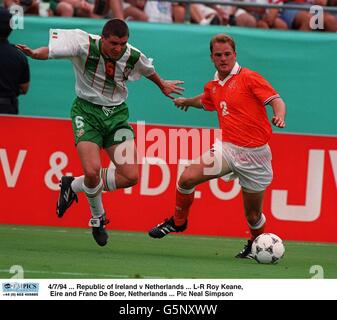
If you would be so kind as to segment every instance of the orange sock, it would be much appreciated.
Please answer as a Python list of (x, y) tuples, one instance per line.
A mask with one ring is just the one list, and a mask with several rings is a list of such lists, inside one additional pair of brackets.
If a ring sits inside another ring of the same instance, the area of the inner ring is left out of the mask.
[(194, 189), (188, 190), (182, 189), (182, 188), (178, 186), (176, 192), (176, 204), (174, 217), (174, 221), (175, 225), (179, 226), (184, 224), (186, 222), (189, 212), (189, 210), (194, 200)]
[(251, 239), (252, 241), (261, 234), (264, 233), (265, 226), (266, 220), (266, 219), (263, 213), (261, 213), (261, 216), (259, 220), (254, 226), (250, 225), (249, 226), (250, 231), (251, 235)]

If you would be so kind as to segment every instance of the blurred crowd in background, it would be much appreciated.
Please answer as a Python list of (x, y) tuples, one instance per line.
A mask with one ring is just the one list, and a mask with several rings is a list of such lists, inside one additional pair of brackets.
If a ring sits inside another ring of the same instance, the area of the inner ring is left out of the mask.
[[(238, 6), (215, 4), (217, 5), (195, 4), (190, 4), (182, 2), (153, 1), (145, 0), (0, 0), (7, 9), (16, 4), (22, 6), (26, 15), (74, 17), (99, 18), (118, 18), (127, 20), (148, 22), (165, 23), (187, 23), (205, 25), (218, 25), (287, 30), (316, 31), (322, 31), (337, 32), (337, 12), (331, 12), (324, 10), (322, 14), (323, 28), (312, 28), (312, 21), (317, 19), (317, 12), (310, 13), (310, 10), (288, 9)], [(285, 4), (291, 4), (311, 6), (313, 5), (333, 7), (337, 8), (337, 0), (292, 0), (288, 1), (272, 0), (240, 0), (245, 3), (272, 4), (283, 6)]]

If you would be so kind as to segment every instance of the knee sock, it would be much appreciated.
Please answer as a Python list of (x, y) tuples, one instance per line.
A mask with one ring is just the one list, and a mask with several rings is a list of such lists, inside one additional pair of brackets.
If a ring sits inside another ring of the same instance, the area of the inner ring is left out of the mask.
[[(110, 166), (110, 167), (101, 169), (100, 174), (103, 184), (103, 191), (112, 191), (116, 190), (115, 172), (115, 168)], [(77, 177), (72, 181), (71, 186), (72, 190), (76, 193), (80, 192), (84, 192), (83, 186), (84, 184), (84, 175)]]
[(83, 189), (88, 200), (92, 216), (95, 218), (97, 218), (101, 216), (105, 213), (103, 206), (102, 199), (102, 188), (103, 184), (101, 179), (99, 183), (96, 187), (92, 188), (88, 188), (83, 182)]
[(265, 216), (262, 212), (259, 220), (253, 225), (248, 224), (250, 231), (251, 235), (251, 239), (252, 241), (258, 236), (264, 232), (266, 220)]
[(76, 193), (80, 192), (84, 192), (83, 185), (84, 187), (84, 175), (78, 177), (74, 177), (76, 178), (72, 181), (71, 185), (71, 189)]
[(175, 225), (179, 226), (185, 223), (188, 217), (189, 211), (190, 208), (194, 200), (194, 198), (195, 188), (191, 189), (184, 189), (177, 185), (176, 196), (176, 204), (174, 217), (174, 221)]
[(109, 168), (102, 168), (100, 172), (100, 175), (103, 182), (103, 190), (106, 191), (113, 191), (117, 189), (116, 186), (116, 168), (111, 166), (107, 167)]

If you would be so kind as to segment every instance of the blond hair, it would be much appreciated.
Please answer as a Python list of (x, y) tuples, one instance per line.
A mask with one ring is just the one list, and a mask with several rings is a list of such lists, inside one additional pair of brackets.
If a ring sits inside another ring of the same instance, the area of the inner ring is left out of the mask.
[(212, 38), (210, 42), (210, 48), (211, 54), (213, 51), (213, 47), (215, 43), (228, 43), (232, 48), (234, 52), (236, 52), (236, 48), (235, 43), (233, 39), (233, 38), (226, 34), (218, 34), (213, 37)]

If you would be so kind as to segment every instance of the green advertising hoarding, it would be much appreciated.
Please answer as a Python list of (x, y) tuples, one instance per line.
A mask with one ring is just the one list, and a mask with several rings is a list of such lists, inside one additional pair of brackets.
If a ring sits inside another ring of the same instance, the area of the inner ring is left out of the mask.
[[(269, 80), (287, 103), (287, 126), (285, 132), (337, 136), (337, 35), (332, 33), (263, 30), (218, 26), (204, 26), (129, 22), (131, 34), (129, 42), (153, 59), (157, 72), (165, 79), (179, 79), (184, 81), (185, 96), (192, 96), (202, 92), (204, 84), (214, 76), (214, 68), (209, 56), (209, 39), (217, 33), (228, 33), (236, 40), (238, 61), (241, 66), (257, 71)], [(73, 69), (70, 62), (61, 60), (37, 61), (30, 59), (31, 73), (31, 88), (28, 95), (20, 98), (20, 114), (24, 115), (69, 118), (71, 103), (75, 97)], [(215, 113), (203, 112), (199, 110), (189, 110), (186, 114), (175, 108), (171, 100), (161, 94), (154, 84), (145, 79), (129, 84), (130, 122), (143, 121), (153, 124), (205, 127), (217, 127), (217, 118)], [(49, 28), (73, 29), (78, 27), (90, 33), (99, 34), (106, 20), (72, 18), (74, 19), (27, 17), (24, 21), (24, 29), (14, 31), (9, 39), (13, 43), (23, 43), (34, 48), (48, 44)]]

